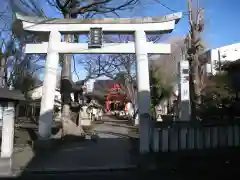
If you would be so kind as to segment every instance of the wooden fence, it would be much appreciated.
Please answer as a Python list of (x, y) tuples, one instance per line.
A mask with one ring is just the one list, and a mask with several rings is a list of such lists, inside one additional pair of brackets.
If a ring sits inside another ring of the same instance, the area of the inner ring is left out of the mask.
[(204, 125), (190, 125), (186, 123), (174, 123), (176, 124), (166, 125), (163, 124), (159, 127), (155, 127), (153, 131), (153, 148), (152, 146), (154, 152), (175, 152), (185, 150), (207, 149), (223, 147), (236, 147), (240, 145), (240, 124), (236, 123), (226, 124)]

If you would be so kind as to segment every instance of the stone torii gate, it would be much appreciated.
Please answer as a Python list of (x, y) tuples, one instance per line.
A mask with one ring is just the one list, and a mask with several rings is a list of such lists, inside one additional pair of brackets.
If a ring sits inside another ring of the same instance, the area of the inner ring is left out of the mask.
[[(146, 34), (166, 33), (170, 32), (174, 29), (175, 25), (182, 17), (182, 13), (175, 13), (170, 15), (159, 17), (149, 17), (132, 19), (130, 18), (117, 18), (95, 19), (49, 19), (34, 17), (24, 16), (20, 14), (16, 14), (16, 25), (21, 25), (21, 29), (41, 34), (45, 34), (44, 38), (48, 38), (48, 42), (43, 42), (39, 44), (26, 44), (25, 54), (47, 54), (45, 69), (45, 74), (43, 86), (43, 95), (41, 101), (41, 106), (39, 122), (39, 140), (47, 140), (51, 137), (52, 113), (54, 102), (54, 93), (56, 85), (56, 80), (59, 63), (59, 54), (64, 54), (68, 53), (73, 54), (98, 54), (102, 53), (107, 54), (131, 54), (136, 53), (136, 59), (138, 99), (138, 105), (140, 117), (140, 153), (149, 152), (150, 148), (151, 136), (150, 107), (150, 89), (149, 80), (148, 57), (148, 53), (155, 54), (167, 54), (171, 53), (171, 44), (166, 44), (147, 42), (146, 38)], [(102, 48), (89, 49), (87, 43), (73, 43), (61, 42), (61, 34), (70, 33), (87, 34), (91, 28), (102, 28), (103, 33), (119, 34), (121, 33), (134, 34), (135, 38), (135, 43), (107, 43), (102, 45)]]

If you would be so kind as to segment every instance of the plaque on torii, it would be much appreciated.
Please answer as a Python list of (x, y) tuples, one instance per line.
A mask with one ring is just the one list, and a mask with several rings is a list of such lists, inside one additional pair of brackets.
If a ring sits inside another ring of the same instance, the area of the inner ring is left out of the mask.
[[(169, 44), (147, 42), (146, 38), (146, 34), (156, 34), (169, 33), (175, 28), (175, 24), (181, 19), (183, 13), (175, 13), (170, 15), (158, 17), (128, 18), (114, 18), (92, 19), (51, 19), (25, 16), (17, 13), (14, 27), (16, 32), (20, 29), (37, 33), (41, 35), (48, 42), (44, 42), (37, 44), (26, 44), (25, 53), (30, 54), (47, 54), (45, 69), (45, 74), (43, 86), (43, 94), (41, 102), (41, 106), (39, 122), (39, 136), (43, 139), (50, 137), (52, 120), (52, 114), (51, 114), (54, 104), (54, 93), (56, 85), (56, 79), (59, 61), (59, 54), (136, 54), (137, 90), (138, 88), (138, 105), (140, 117), (140, 152), (149, 152), (150, 146), (150, 131), (151, 125), (149, 117), (145, 115), (150, 113), (150, 90), (149, 79), (148, 58), (148, 54), (167, 54), (171, 53), (171, 45)], [(106, 43), (101, 45), (101, 48), (89, 48), (89, 43), (69, 43), (61, 41), (61, 34), (87, 34), (91, 28), (100, 28), (104, 34), (120, 34), (122, 33), (133, 34), (135, 38), (135, 42), (123, 43)]]

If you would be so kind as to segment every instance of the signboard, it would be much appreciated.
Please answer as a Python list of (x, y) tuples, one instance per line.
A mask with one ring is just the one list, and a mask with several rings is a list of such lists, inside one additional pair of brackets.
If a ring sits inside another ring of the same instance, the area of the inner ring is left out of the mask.
[(86, 91), (89, 92), (93, 92), (94, 86), (95, 79), (94, 81), (94, 79), (90, 79), (85, 83)]
[(182, 121), (189, 121), (190, 119), (190, 98), (189, 81), (189, 62), (187, 61), (180, 61), (179, 66), (179, 78), (180, 76), (179, 83), (180, 100), (179, 109), (179, 120)]
[(189, 88), (189, 65), (188, 61), (181, 61), (180, 64), (180, 88), (181, 100), (188, 100), (190, 99)]

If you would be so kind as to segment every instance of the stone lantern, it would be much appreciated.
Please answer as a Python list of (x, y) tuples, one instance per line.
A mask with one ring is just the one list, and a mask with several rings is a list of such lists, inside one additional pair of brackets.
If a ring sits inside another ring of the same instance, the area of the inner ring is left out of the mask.
[(20, 91), (14, 90), (10, 90), (6, 88), (0, 88), (0, 115), (1, 141), (1, 145), (0, 166), (0, 175), (7, 175), (11, 174), (12, 160), (13, 149), (14, 141), (14, 128), (15, 120), (17, 116), (18, 112), (18, 110), (17, 106), (19, 101), (25, 100), (24, 93), (23, 95)]

